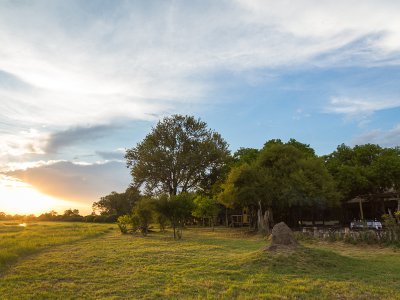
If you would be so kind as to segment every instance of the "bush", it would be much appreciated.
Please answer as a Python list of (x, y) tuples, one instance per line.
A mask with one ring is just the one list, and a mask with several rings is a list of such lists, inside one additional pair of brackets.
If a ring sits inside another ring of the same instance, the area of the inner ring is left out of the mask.
[(117, 221), (118, 226), (122, 234), (127, 234), (129, 230), (129, 226), (132, 222), (132, 220), (130, 216), (128, 215), (122, 215), (124, 216), (120, 216)]
[(144, 236), (147, 235), (150, 222), (153, 220), (154, 208), (153, 202), (148, 198), (142, 198), (142, 199), (138, 201), (135, 205), (133, 209), (131, 220), (135, 231), (135, 228), (140, 230)]

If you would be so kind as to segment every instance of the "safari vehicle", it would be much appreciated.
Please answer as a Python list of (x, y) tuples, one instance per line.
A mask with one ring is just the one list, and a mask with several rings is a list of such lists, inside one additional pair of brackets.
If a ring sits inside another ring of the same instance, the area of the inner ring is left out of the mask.
[(382, 224), (380, 221), (374, 220), (360, 220), (356, 221), (356, 220), (350, 223), (350, 229), (355, 230), (370, 229), (377, 230), (381, 230), (382, 228)]

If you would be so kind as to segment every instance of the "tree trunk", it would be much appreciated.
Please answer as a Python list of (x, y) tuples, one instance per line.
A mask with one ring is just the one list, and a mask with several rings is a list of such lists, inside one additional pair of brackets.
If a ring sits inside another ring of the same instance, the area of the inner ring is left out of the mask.
[(268, 235), (270, 232), (269, 224), (270, 216), (270, 212), (268, 208), (263, 215), (263, 212), (260, 200), (259, 202), (259, 208), (257, 212), (257, 216), (258, 222), (257, 221), (258, 228), (258, 232), (264, 235)]
[(313, 204), (312, 209), (312, 225), (315, 226), (315, 207)]
[(177, 238), (180, 239), (182, 238), (183, 226), (183, 225), (180, 221), (178, 225)]
[[(225, 209), (225, 223), (226, 227), (229, 227), (228, 216), (228, 210), (226, 206)], [(399, 200), (399, 204), (400, 206), (400, 202)], [(400, 208), (399, 209), (400, 211)]]

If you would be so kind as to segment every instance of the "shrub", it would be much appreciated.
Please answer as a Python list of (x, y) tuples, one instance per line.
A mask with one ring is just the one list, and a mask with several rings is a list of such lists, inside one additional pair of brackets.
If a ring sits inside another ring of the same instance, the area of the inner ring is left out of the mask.
[(142, 199), (138, 201), (135, 205), (133, 209), (131, 220), (135, 231), (135, 228), (140, 230), (144, 236), (147, 235), (150, 222), (153, 220), (154, 208), (153, 202), (148, 198), (142, 198)]
[(129, 227), (128, 227), (132, 222), (132, 220), (130, 216), (128, 215), (123, 215), (119, 217), (117, 221), (118, 226), (122, 234), (127, 234), (129, 229)]

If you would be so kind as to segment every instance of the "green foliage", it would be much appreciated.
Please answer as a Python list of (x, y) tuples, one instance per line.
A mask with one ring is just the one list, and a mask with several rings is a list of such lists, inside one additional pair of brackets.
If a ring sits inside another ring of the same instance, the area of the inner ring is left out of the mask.
[(398, 226), (396, 218), (394, 217), (390, 214), (383, 214), (382, 217), (383, 223), (385, 227), (389, 227), (390, 228)]
[(400, 158), (398, 148), (383, 148), (378, 145), (368, 144), (362, 145), (358, 145), (352, 148), (342, 144), (331, 154), (325, 157), (325, 162), (329, 171), (334, 177), (338, 187), (342, 195), (342, 199), (347, 200), (362, 195), (380, 193), (393, 188), (398, 190), (400, 186)]
[(258, 149), (250, 148), (240, 148), (234, 153), (233, 158), (233, 160), (235, 165), (240, 165), (245, 163), (250, 164), (254, 162), (258, 157), (260, 151)]
[(146, 197), (142, 197), (138, 202), (137, 201), (133, 209), (132, 214), (131, 220), (132, 220), (133, 227), (136, 228), (140, 229), (143, 235), (147, 235), (148, 231), (149, 224), (151, 223), (153, 219), (154, 209), (154, 205), (151, 199)]
[(134, 204), (139, 200), (140, 196), (140, 191), (136, 188), (131, 186), (123, 193), (118, 193), (114, 191), (110, 193), (110, 194), (100, 198), (100, 201), (93, 203), (93, 210), (99, 210), (102, 215), (113, 215), (120, 216), (125, 214), (129, 214), (132, 210)]
[(194, 207), (192, 213), (192, 215), (198, 218), (207, 218), (211, 220), (211, 224), (213, 228), (214, 226), (214, 221), (215, 217), (217, 217), (220, 210), (220, 208), (217, 202), (214, 198), (211, 198), (206, 196), (198, 195), (194, 200)]
[(166, 193), (171, 196), (198, 189), (209, 190), (218, 179), (229, 156), (227, 144), (219, 134), (207, 128), (206, 123), (191, 116), (174, 115), (165, 118), (157, 124), (142, 142), (138, 143), (136, 147), (127, 150), (125, 157), (130, 168), (134, 183), (137, 187), (144, 186), (147, 193), (154, 194)]
[(183, 193), (174, 196), (162, 195), (154, 202), (156, 211), (170, 221), (173, 227), (174, 233), (174, 238), (181, 238), (182, 233), (182, 229), (185, 222), (191, 218), (191, 214), (194, 206), (193, 199), (194, 199), (193, 194), (187, 193)]
[(222, 190), (217, 197), (220, 202), (229, 207), (247, 207), (253, 212), (258, 209), (274, 211), (277, 219), (284, 219), (283, 212), (292, 207), (301, 207), (305, 208), (316, 207), (330, 207), (335, 206), (339, 197), (332, 177), (324, 165), (322, 160), (316, 157), (313, 149), (306, 145), (292, 139), (286, 144), (279, 140), (272, 140), (266, 143), (262, 151), (257, 154), (257, 159), (250, 164), (246, 163), (233, 167), (226, 180), (221, 186)]
[(122, 234), (127, 234), (129, 230), (129, 226), (133, 223), (132, 222), (131, 216), (127, 215), (121, 215), (123, 216), (119, 216), (117, 220), (117, 224)]
[[(63, 215), (57, 215), (57, 213), (53, 211), (47, 213), (48, 220), (57, 221), (77, 222), (82, 222), (85, 218), (79, 214), (79, 210), (77, 209), (68, 209), (64, 211)], [(46, 220), (43, 215), (38, 219)], [(30, 220), (34, 220), (36, 218), (33, 216), (31, 216)], [(29, 216), (24, 217), (29, 219)]]

